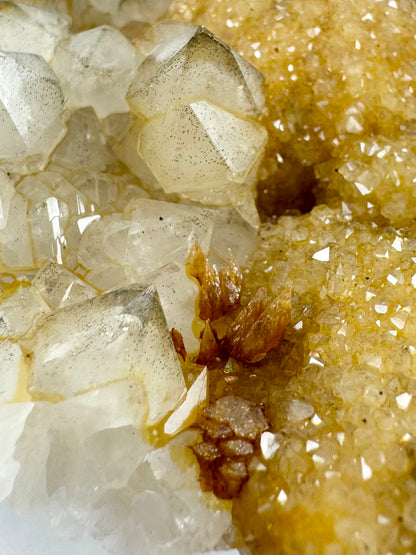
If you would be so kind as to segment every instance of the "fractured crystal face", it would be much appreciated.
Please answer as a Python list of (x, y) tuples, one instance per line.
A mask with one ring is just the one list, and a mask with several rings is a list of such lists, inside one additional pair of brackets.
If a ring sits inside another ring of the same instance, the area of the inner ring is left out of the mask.
[[(240, 118), (207, 101), (199, 101), (188, 104), (178, 104), (170, 106), (165, 114), (149, 121), (143, 128), (139, 137), (139, 152), (160, 184), (167, 193), (175, 192), (184, 193), (203, 191), (215, 192), (235, 183), (243, 185), (249, 180), (252, 168), (257, 166), (263, 153), (267, 137), (265, 129), (257, 123)], [(159, 148), (162, 143), (164, 148)]]
[(33, 378), (31, 388), (44, 393), (57, 394), (66, 397), (119, 380), (135, 379), (144, 385), (149, 405), (148, 424), (154, 424), (176, 405), (184, 391), (184, 383), (182, 374), (157, 295), (153, 287), (133, 286), (114, 291), (62, 309), (46, 318), (36, 331), (32, 359)]
[(129, 111), (124, 97), (139, 62), (138, 54), (135, 49), (123, 35), (115, 29), (107, 26), (102, 26), (69, 37), (59, 43), (52, 61), (52, 66), (61, 80), (70, 107), (78, 108), (92, 106), (99, 117), (105, 117), (112, 113)]
[(0, 4), (0, 50), (12, 52), (23, 52), (36, 54), (44, 57), (46, 61), (50, 62), (56, 46), (59, 41), (69, 34), (71, 22), (69, 17), (59, 12), (45, 9), (40, 7), (31, 5), (26, 3), (1, 1)]
[(66, 127), (63, 119), (64, 105), (64, 97), (61, 86), (56, 76), (43, 58), (34, 54), (10, 52), (0, 52), (0, 158), (7, 169), (24, 173), (29, 169), (40, 169), (45, 163), (48, 156), (66, 133)]
[(239, 55), (205, 29), (201, 28), (193, 28), (156, 48), (142, 63), (128, 92), (127, 99), (133, 111), (148, 118), (165, 113), (170, 105), (179, 101), (183, 102), (195, 99), (204, 99), (223, 107), (231, 112), (254, 116), (259, 115), (264, 107), (264, 97), (262, 89), (263, 76)]
[[(0, 455), (2, 468), (7, 470), (7, 479), (0, 483), (0, 499), (5, 498), (19, 512), (35, 507), (38, 515), (47, 515), (51, 520), (54, 529), (74, 537), (73, 549), (78, 547), (78, 537), (92, 536), (99, 539), (105, 547), (92, 553), (122, 553), (130, 555), (197, 553), (214, 548), (230, 525), (230, 514), (213, 501), (212, 495), (200, 491), (196, 468), (190, 465), (185, 454), (198, 435), (195, 431), (182, 433), (166, 446), (155, 449), (143, 440), (136, 426), (145, 418), (146, 404), (138, 382), (117, 382), (101, 389), (77, 396), (56, 404), (39, 402), (0, 406), (0, 433), (4, 443)], [(90, 547), (81, 553), (90, 553)]]

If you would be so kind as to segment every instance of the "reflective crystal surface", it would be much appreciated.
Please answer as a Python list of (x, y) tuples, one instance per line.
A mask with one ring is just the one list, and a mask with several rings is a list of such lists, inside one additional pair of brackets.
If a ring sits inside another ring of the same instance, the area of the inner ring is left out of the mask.
[(96, 291), (82, 280), (57, 263), (52, 259), (43, 266), (36, 275), (32, 282), (52, 310), (57, 310), (62, 307), (88, 299), (96, 296)]
[(63, 119), (64, 105), (64, 97), (61, 85), (54, 73), (43, 58), (35, 54), (11, 52), (0, 52), (0, 158), (5, 168), (24, 173), (31, 169), (41, 168), (46, 164), (47, 158), (66, 132), (66, 127)]
[(74, 111), (71, 116), (68, 122), (68, 133), (55, 150), (51, 158), (52, 163), (72, 169), (94, 169), (98, 171), (104, 171), (107, 166), (115, 162), (115, 158), (103, 132), (101, 124), (92, 108), (88, 107)]
[[(267, 138), (264, 128), (253, 122), (242, 119), (206, 101), (201, 101), (188, 104), (173, 104), (164, 115), (150, 120), (143, 128), (139, 137), (139, 152), (166, 193), (176, 192), (203, 196), (207, 192), (209, 204), (225, 203), (220, 193), (226, 194), (227, 186), (236, 183), (242, 185), (252, 183), (255, 176), (250, 174), (253, 168), (257, 169)], [(163, 139), (164, 149), (160, 150), (159, 145)], [(220, 195), (215, 195), (219, 189)]]
[(204, 99), (220, 106), (232, 112), (248, 115), (257, 115), (264, 109), (264, 97), (262, 89), (263, 76), (239, 55), (203, 28), (191, 28), (157, 47), (141, 65), (128, 92), (127, 99), (133, 111), (148, 118), (165, 113), (171, 104), (196, 99)]
[[(201, 322), (195, 315), (199, 287), (186, 273), (185, 262), (196, 240), (213, 263), (222, 265), (231, 246), (240, 262), (246, 263), (259, 223), (253, 195), (256, 173), (265, 147), (266, 133), (258, 120), (264, 107), (261, 73), (206, 30), (170, 20), (154, 22), (166, 12), (171, 0), (95, 1), (34, 0), (30, 3), (0, 2), (0, 337), (0, 552), (5, 555), (28, 552), (32, 555), (74, 555), (130, 555), (171, 553), (195, 555), (230, 545), (233, 536), (230, 505), (200, 488), (197, 462), (190, 446), (201, 440), (201, 432), (186, 429), (195, 422), (208, 396), (208, 370), (195, 364), (183, 371), (172, 338), (182, 336), (187, 353), (198, 351)], [(137, 102), (144, 91), (143, 105), (160, 105), (149, 118), (131, 107), (124, 97), (130, 88)], [(161, 88), (157, 83), (162, 68), (171, 85)], [(165, 58), (152, 54), (141, 71), (138, 64), (156, 48)], [(175, 148), (183, 156), (184, 167), (181, 171), (174, 158)], [(139, 142), (148, 153), (148, 160), (138, 148)]]
[(154, 288), (133, 286), (115, 291), (61, 310), (45, 319), (37, 331), (32, 355), (33, 371), (31, 386), (36, 391), (61, 395), (66, 397), (119, 380), (134, 379), (142, 383), (146, 392), (149, 408), (147, 420), (150, 425), (156, 423), (178, 402), (184, 391), (184, 383), (181, 370), (172, 345), (164, 316)]
[(102, 26), (72, 36), (60, 42), (56, 50), (52, 61), (52, 65), (62, 83), (70, 107), (75, 108), (92, 106), (99, 117), (105, 117), (111, 113), (127, 111), (128, 107), (124, 98), (128, 87), (132, 79), (139, 60), (136, 50), (120, 32), (110, 26)]
[(0, 4), (0, 50), (15, 52), (23, 52), (37, 54), (43, 57), (47, 62), (51, 61), (56, 46), (59, 41), (69, 34), (70, 27), (71, 23), (70, 18), (59, 12), (46, 9), (26, 3), (3, 1)]

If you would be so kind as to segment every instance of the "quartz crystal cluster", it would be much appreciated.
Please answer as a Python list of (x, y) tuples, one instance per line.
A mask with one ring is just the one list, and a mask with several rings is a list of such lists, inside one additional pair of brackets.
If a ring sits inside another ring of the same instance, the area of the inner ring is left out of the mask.
[[(266, 102), (268, 110), (267, 127), (270, 138), (265, 159), (259, 174), (259, 203), (266, 216), (278, 215), (288, 209), (309, 210), (314, 202), (314, 194), (320, 202), (328, 203), (335, 197), (342, 198), (348, 193), (355, 216), (372, 220), (381, 213), (393, 225), (406, 225), (414, 208), (413, 192), (416, 102), (415, 96), (416, 78), (414, 63), (416, 52), (415, 34), (416, 16), (413, 2), (406, 0), (329, 0), (282, 0), (276, 3), (269, 0), (248, 1), (244, 0), (174, 0), (171, 14), (178, 20), (206, 26), (259, 68), (265, 74)], [(381, 176), (388, 175), (385, 185), (380, 184)], [(391, 146), (384, 152), (385, 140)]]
[[(0, 443), (0, 514), (12, 510), (11, 528), (18, 529), (25, 519), (44, 518), (60, 553), (59, 535), (65, 536), (73, 552), (125, 555), (202, 552), (227, 545), (223, 537), (232, 534), (229, 504), (200, 489), (196, 459), (190, 447), (203, 437), (199, 430), (185, 430), (207, 398), (207, 370), (184, 375), (169, 331), (174, 326), (182, 335), (189, 353), (197, 348), (199, 322), (194, 311), (199, 288), (186, 274), (185, 261), (196, 240), (214, 263), (223, 263), (231, 247), (238, 262), (244, 264), (256, 241), (256, 219), (252, 191), (266, 139), (266, 131), (256, 120), (264, 106), (261, 73), (204, 29), (175, 24), (150, 26), (166, 10), (168, 1), (90, 2), (0, 3)], [(24, 553), (25, 539), (0, 525), (0, 552)], [(180, 188), (165, 180), (176, 175), (193, 200), (178, 204)], [(181, 175), (175, 150), (188, 157)], [(167, 66), (171, 67), (169, 88), (160, 78)], [(220, 100), (225, 91), (235, 92), (223, 106)], [(29, 555), (45, 552), (34, 544)], [(159, 428), (165, 429), (164, 442), (157, 438)], [(143, 150), (152, 154), (138, 155), (139, 141)], [(205, 172), (206, 179), (199, 182), (198, 172)], [(161, 164), (155, 165), (155, 148)]]
[(233, 504), (233, 516), (253, 553), (271, 554), (414, 553), (416, 549), (415, 470), (415, 324), (416, 296), (415, 163), (416, 5), (406, 0), (319, 0), (243, 1), (175, 0), (170, 13), (178, 21), (206, 26), (264, 72), (269, 140), (259, 174), (258, 203), (265, 221), (243, 287), (247, 298), (263, 286), (274, 296), (284, 287), (292, 288), (292, 319), (279, 350), (245, 372), (231, 365), (224, 370), (228, 388), (232, 382), (233, 393), (263, 404), (271, 428), (261, 433), (260, 446), (248, 468), (248, 480)]
[[(415, 104), (416, 8), (412, 0), (72, 0), (34, 0), (29, 3), (0, 1), (0, 550), (2, 555), (60, 553), (91, 555), (192, 554), (239, 546), (258, 554), (414, 553), (416, 549), (416, 349)], [(28, 523), (46, 522), (52, 538), (48, 546), (26, 534)]]

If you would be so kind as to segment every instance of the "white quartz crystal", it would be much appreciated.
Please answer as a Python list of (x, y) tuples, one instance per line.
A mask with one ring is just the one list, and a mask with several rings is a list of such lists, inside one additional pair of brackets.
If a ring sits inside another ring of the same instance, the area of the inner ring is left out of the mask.
[(111, 114), (104, 122), (105, 132), (116, 156), (128, 167), (130, 171), (140, 179), (145, 184), (153, 188), (157, 187), (157, 182), (144, 160), (139, 154), (137, 149), (138, 137), (144, 125), (144, 119), (131, 113)]
[(263, 153), (267, 137), (265, 129), (257, 123), (240, 118), (207, 101), (197, 101), (190, 104), (176, 104), (171, 106), (164, 115), (152, 119), (143, 128), (139, 137), (139, 152), (166, 193), (191, 193), (195, 196), (206, 191), (212, 194), (211, 202), (216, 204), (217, 190), (221, 193), (231, 184), (240, 184), (244, 191), (246, 183), (252, 181), (251, 170), (260, 160)]
[(66, 133), (66, 127), (63, 119), (64, 105), (64, 98), (61, 86), (56, 76), (43, 58), (34, 54), (10, 52), (0, 52), (0, 159), (6, 168), (22, 173), (38, 168), (42, 168), (53, 149)]
[(52, 66), (61, 80), (70, 107), (78, 108), (92, 106), (99, 117), (105, 117), (112, 113), (127, 111), (128, 107), (124, 97), (139, 62), (138, 54), (135, 49), (123, 35), (115, 29), (108, 26), (101, 26), (72, 36), (60, 42), (57, 48), (52, 62)]
[(56, 45), (59, 41), (69, 34), (71, 22), (69, 17), (57, 11), (50, 10), (37, 6), (33, 6), (27, 3), (3, 1), (0, 4), (0, 50), (16, 52), (24, 52), (36, 54), (44, 57), (46, 61), (50, 62), (54, 52)]
[(61, 165), (74, 169), (89, 168), (99, 171), (104, 171), (108, 165), (115, 162), (116, 158), (107, 142), (102, 130), (100, 122), (91, 107), (77, 110), (73, 112), (68, 122), (68, 134), (58, 146), (51, 157), (52, 162)]
[[(44, 403), (22, 404), (19, 413), (6, 405), (0, 408), (1, 420), (9, 426), (2, 435), (7, 442), (0, 456), (9, 464), (8, 473), (15, 480), (4, 484), (3, 496), (9, 493), (8, 502), (20, 512), (34, 506), (39, 515), (48, 514), (57, 533), (80, 539), (90, 536), (98, 539), (108, 553), (132, 555), (169, 553), (188, 554), (214, 548), (230, 525), (230, 516), (212, 494), (200, 492), (197, 467), (189, 463), (189, 446), (199, 438), (197, 432), (184, 432), (163, 448), (155, 449), (143, 440), (137, 426), (145, 417), (146, 405), (138, 382), (119, 382), (56, 404)], [(17, 426), (10, 426), (13, 417)]]
[(15, 395), (19, 378), (20, 371), (24, 369), (24, 356), (18, 344), (10, 341), (2, 340), (4, 341), (0, 341), (0, 403), (4, 402), (11, 401)]
[(12, 183), (0, 169), (0, 195), (2, 212), (0, 222), (1, 222), (0, 231), (1, 256), (5, 265), (11, 267), (29, 267), (33, 265), (33, 256), (29, 233), (27, 218), (27, 202), (23, 196), (15, 191)]
[(264, 97), (262, 89), (263, 78), (260, 72), (203, 27), (189, 29), (169, 41), (163, 43), (152, 52), (139, 67), (137, 74), (128, 92), (127, 99), (133, 111), (148, 118), (165, 113), (171, 104), (181, 101), (188, 101), (196, 99), (205, 99), (236, 113), (248, 115), (257, 115), (264, 109)]
[(0, 168), (0, 231), (4, 230), (7, 226), (11, 201), (14, 195), (15, 191), (12, 180), (8, 177), (6, 172)]
[(200, 242), (204, 250), (208, 250), (213, 228), (214, 213), (208, 209), (145, 199), (141, 199), (136, 202), (129, 219), (124, 218), (118, 214), (103, 217), (90, 225), (82, 236), (79, 249), (79, 261), (87, 268), (107, 262), (111, 262), (123, 268), (126, 276), (134, 280), (141, 280), (148, 274), (169, 263), (178, 263), (183, 265), (195, 240)]
[(20, 465), (15, 456), (16, 443), (22, 433), (26, 419), (33, 407), (33, 403), (12, 403), (10, 404), (0, 404), (0, 435), (2, 447), (0, 451), (0, 501), (7, 497), (12, 490), (15, 478), (19, 470)]
[(39, 316), (51, 311), (35, 287), (23, 283), (19, 288), (16, 293), (0, 304), (0, 337), (5, 338), (16, 339), (28, 332)]
[(184, 383), (181, 370), (157, 295), (153, 287), (130, 286), (62, 309), (47, 318), (36, 332), (32, 358), (33, 369), (32, 388), (41, 392), (58, 394), (66, 397), (119, 380), (134, 379), (143, 384), (149, 403), (148, 423), (153, 424), (174, 408), (184, 392)]
[(208, 384), (207, 367), (205, 367), (194, 382), (187, 392), (185, 400), (170, 416), (164, 425), (164, 433), (168, 435), (173, 435), (194, 423), (197, 416), (196, 411), (206, 403), (208, 392)]
[(199, 343), (194, 333), (193, 326), (193, 322), (195, 318), (195, 306), (199, 291), (197, 284), (187, 276), (185, 268), (183, 264), (170, 263), (163, 266), (150, 274), (146, 275), (146, 279), (155, 284), (158, 291), (159, 296), (169, 329), (174, 328), (182, 334), (186, 351), (192, 353), (198, 349)]
[(72, 11), (74, 23), (76, 27), (96, 26), (105, 23), (111, 24), (117, 27), (121, 27), (129, 23), (134, 22), (152, 23), (166, 12), (166, 11), (173, 0), (72, 0)]
[(62, 307), (94, 297), (97, 293), (94, 289), (62, 266), (58, 264), (53, 260), (49, 260), (39, 271), (32, 282), (52, 310), (57, 310)]
[(209, 257), (211, 262), (221, 264), (225, 261), (230, 250), (239, 265), (243, 266), (247, 263), (247, 258), (254, 250), (257, 240), (257, 228), (244, 219), (235, 208), (220, 208), (215, 211), (215, 223), (210, 248)]
[(52, 188), (60, 176), (45, 172), (45, 174), (38, 176), (27, 176), (17, 185), (17, 190), (24, 195), (29, 202), (28, 211), (28, 220), (30, 228), (33, 247), (33, 252), (35, 260), (39, 263), (44, 262), (50, 258), (56, 258), (61, 264), (62, 260), (62, 250), (65, 242), (64, 235), (64, 229), (68, 220), (68, 206), (55, 195)]

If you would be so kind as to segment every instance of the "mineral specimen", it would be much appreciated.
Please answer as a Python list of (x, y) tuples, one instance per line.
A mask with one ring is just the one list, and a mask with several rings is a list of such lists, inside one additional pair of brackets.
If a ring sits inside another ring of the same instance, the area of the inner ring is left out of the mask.
[[(264, 73), (268, 115), (266, 123), (270, 138), (264, 162), (261, 166), (258, 202), (267, 217), (295, 209), (309, 210), (314, 202), (313, 194), (318, 190), (319, 201), (327, 202), (335, 195), (344, 199), (345, 185), (354, 196), (355, 202), (351, 208), (368, 221), (373, 220), (380, 210), (394, 225), (402, 225), (413, 208), (411, 151), (414, 147), (413, 121), (416, 113), (414, 59), (416, 55), (414, 4), (406, 0), (365, 0), (358, 3), (351, 0), (311, 0), (283, 0), (277, 3), (266, 0), (249, 1), (243, 0), (174, 0), (170, 12), (176, 20), (206, 26)], [(375, 192), (369, 197), (353, 183), (360, 183), (360, 168), (370, 163), (374, 168), (366, 176), (365, 188), (378, 188), (377, 162), (371, 163), (370, 155), (385, 168), (380, 172), (391, 172), (397, 198), (385, 209), (384, 193), (377, 197)], [(377, 152), (370, 153), (372, 143), (380, 143), (380, 153), (384, 139), (394, 142), (393, 150), (400, 149), (400, 141), (404, 141), (409, 149), (405, 162), (410, 173), (394, 175), (395, 160), (393, 153), (377, 159)], [(333, 171), (346, 161), (346, 155), (354, 168), (344, 179), (338, 179)]]
[(4, 168), (21, 173), (36, 169), (43, 169), (50, 154), (66, 133), (66, 128), (64, 120), (64, 97), (61, 84), (52, 70), (43, 58), (35, 54), (23, 52), (0, 52), (0, 158)]
[[(264, 99), (261, 74), (238, 54), (216, 38), (205, 28), (182, 28), (178, 36), (157, 46), (140, 66), (126, 96), (132, 111), (146, 120), (140, 130), (138, 152), (158, 183), (166, 193), (178, 193), (195, 201), (219, 206), (235, 204), (247, 220), (253, 223), (256, 219), (251, 208), (252, 200), (251, 194), (267, 137), (264, 127), (251, 118), (260, 115), (264, 107)], [(165, 149), (158, 148), (162, 141)]]
[[(192, 554), (235, 546), (257, 553), (412, 553), (416, 550), (414, 361), (416, 262), (414, 190), (415, 170), (415, 5), (409, 0), (280, 0), (123, 0), (33, 0), (30, 4), (0, 1), (0, 501), (0, 550), (3, 555), (65, 555)], [(196, 240), (201, 246), (187, 272), (185, 261)]]
[(112, 113), (127, 111), (128, 108), (124, 97), (139, 62), (139, 57), (135, 49), (120, 32), (110, 26), (101, 26), (69, 37), (61, 41), (57, 47), (52, 62), (52, 66), (60, 79), (67, 97), (68, 105), (72, 108), (92, 106), (99, 117), (105, 117)]
[(32, 53), (43, 57), (48, 62), (50, 62), (58, 42), (69, 34), (71, 22), (70, 18), (59, 12), (46, 9), (25, 3), (17, 2), (1, 1), (0, 6), (0, 50), (4, 51)]

